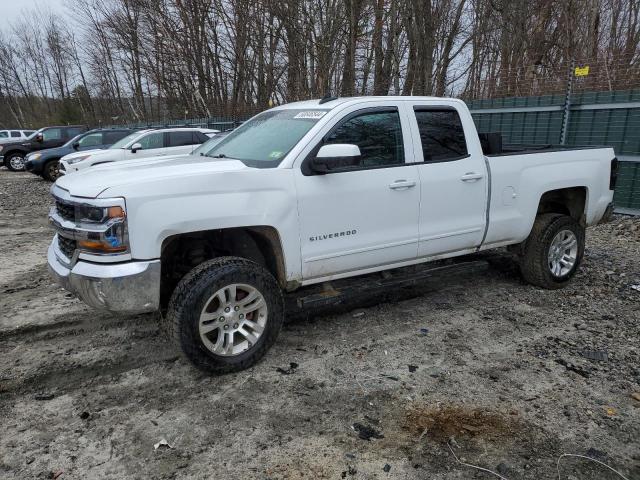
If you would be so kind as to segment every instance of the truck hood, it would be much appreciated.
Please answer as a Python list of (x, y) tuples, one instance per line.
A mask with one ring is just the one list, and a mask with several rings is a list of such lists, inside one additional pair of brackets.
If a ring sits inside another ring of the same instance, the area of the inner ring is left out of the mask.
[(182, 155), (173, 157), (153, 157), (137, 160), (122, 161), (96, 166), (83, 171), (63, 176), (56, 181), (56, 185), (66, 190), (73, 196), (88, 198), (97, 198), (101, 193), (110, 188), (123, 186), (127, 186), (178, 177), (199, 176), (213, 173), (235, 171), (248, 168), (241, 161), (231, 159), (227, 160), (214, 159), (207, 157), (188, 155)]

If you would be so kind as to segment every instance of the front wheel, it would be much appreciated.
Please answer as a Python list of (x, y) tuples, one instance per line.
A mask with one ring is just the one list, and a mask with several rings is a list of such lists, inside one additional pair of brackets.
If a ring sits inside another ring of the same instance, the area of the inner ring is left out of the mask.
[(20, 153), (14, 153), (6, 157), (4, 161), (5, 165), (9, 170), (14, 171), (25, 171), (25, 158), (24, 154)]
[(520, 267), (523, 278), (529, 283), (547, 289), (557, 289), (566, 286), (579, 267), (584, 253), (585, 237), (585, 230), (570, 216), (558, 214), (542, 214), (537, 217), (531, 232), (525, 243), (524, 252), (520, 263)]
[(282, 293), (276, 280), (265, 268), (254, 262), (236, 257), (220, 257), (203, 263), (192, 270), (181, 280), (172, 295), (165, 320), (167, 328), (174, 341), (187, 358), (197, 367), (211, 373), (226, 373), (245, 369), (258, 362), (274, 343), (280, 331), (284, 318), (284, 305)]
[(48, 161), (44, 166), (42, 175), (45, 179), (54, 182), (60, 175), (59, 164), (59, 160)]

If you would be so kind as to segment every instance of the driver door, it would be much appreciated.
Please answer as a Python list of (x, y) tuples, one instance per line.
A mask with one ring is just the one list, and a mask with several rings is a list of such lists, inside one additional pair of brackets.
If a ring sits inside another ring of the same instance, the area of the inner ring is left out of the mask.
[[(372, 108), (352, 107), (336, 122), (326, 127), (321, 139), (309, 153), (300, 168), (295, 171), (300, 229), (303, 282), (310, 283), (319, 279), (339, 278), (352, 271), (381, 269), (385, 265), (414, 260), (417, 254), (420, 191), (417, 167), (413, 164), (413, 148), (405, 112), (392, 101), (388, 106)], [(353, 144), (359, 146), (361, 157), (357, 165), (322, 175), (314, 174), (306, 167), (321, 145), (329, 144)]]

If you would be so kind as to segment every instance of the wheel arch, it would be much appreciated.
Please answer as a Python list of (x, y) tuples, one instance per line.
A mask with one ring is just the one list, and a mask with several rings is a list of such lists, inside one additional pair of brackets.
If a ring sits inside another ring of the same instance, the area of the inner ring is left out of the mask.
[(22, 155), (25, 156), (29, 153), (28, 151), (23, 149), (12, 147), (12, 148), (8, 150), (5, 153), (3, 150), (2, 154), (4, 158), (5, 163), (6, 162), (8, 158), (12, 155), (17, 153)]
[(537, 209), (536, 216), (548, 213), (557, 213), (570, 216), (576, 220), (580, 225), (585, 226), (586, 222), (586, 210), (588, 195), (588, 187), (584, 186), (574, 186), (546, 191), (540, 197)]
[(165, 308), (176, 285), (191, 269), (205, 261), (220, 256), (233, 256), (245, 258), (264, 266), (276, 279), (281, 288), (287, 289), (285, 258), (281, 238), (277, 229), (271, 226), (257, 225), (250, 226), (216, 229), (172, 235), (164, 239), (161, 248), (161, 269), (162, 273), (161, 292), (161, 308)]

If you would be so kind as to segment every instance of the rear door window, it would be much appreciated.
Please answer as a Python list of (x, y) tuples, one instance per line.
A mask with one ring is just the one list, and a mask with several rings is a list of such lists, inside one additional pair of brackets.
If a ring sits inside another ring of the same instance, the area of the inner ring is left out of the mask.
[(462, 123), (457, 111), (453, 109), (439, 108), (414, 107), (415, 115), (421, 140), (424, 162), (443, 162), (457, 160), (467, 156), (468, 152)]
[(68, 138), (72, 138), (86, 130), (84, 127), (71, 127), (66, 129), (66, 134)]
[(201, 143), (194, 140), (192, 131), (174, 131), (168, 132), (169, 140), (169, 147), (174, 147), (192, 145), (196, 143)]
[(21, 132), (19, 131), (11, 131), (11, 137), (14, 138), (20, 138), (21, 136)]
[(103, 144), (107, 145), (111, 145), (115, 143), (130, 134), (132, 132), (127, 130), (128, 131), (111, 131), (103, 132)]

